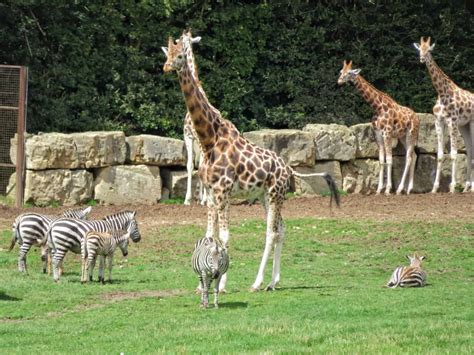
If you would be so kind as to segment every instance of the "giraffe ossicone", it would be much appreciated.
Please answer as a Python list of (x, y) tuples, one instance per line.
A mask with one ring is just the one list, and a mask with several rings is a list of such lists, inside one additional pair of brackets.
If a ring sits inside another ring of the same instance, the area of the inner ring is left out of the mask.
[[(319, 176), (327, 181), (332, 197), (339, 206), (339, 195), (334, 181), (328, 173), (298, 174), (289, 166), (275, 152), (259, 147), (245, 139), (231, 122), (223, 118), (221, 114), (209, 101), (198, 79), (195, 67), (188, 56), (192, 54), (192, 36), (190, 31), (185, 32), (175, 43), (171, 38), (165, 51), (167, 58), (163, 68), (163, 72), (176, 71), (189, 115), (203, 154), (203, 160), (199, 170), (199, 175), (207, 193), (208, 221), (206, 236), (220, 239), (226, 248), (230, 237), (229, 230), (229, 199), (231, 192), (237, 190), (254, 191), (258, 190), (266, 212), (267, 226), (265, 247), (257, 276), (251, 290), (258, 290), (263, 282), (265, 268), (272, 249), (274, 249), (274, 257), (272, 279), (266, 289), (274, 290), (280, 279), (280, 265), (281, 253), (284, 237), (284, 231), (281, 208), (292, 177)], [(220, 288), (225, 289), (226, 273), (222, 278)]]

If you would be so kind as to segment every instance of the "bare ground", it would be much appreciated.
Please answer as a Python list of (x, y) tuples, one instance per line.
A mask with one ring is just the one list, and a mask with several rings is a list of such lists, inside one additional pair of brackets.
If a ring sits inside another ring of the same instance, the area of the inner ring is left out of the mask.
[[(329, 198), (316, 196), (291, 198), (285, 202), (283, 210), (283, 218), (301, 218), (305, 217), (320, 218), (388, 220), (397, 221), (434, 221), (463, 220), (474, 221), (474, 194), (470, 193), (462, 194), (444, 194), (424, 194), (396, 196), (355, 195), (342, 196), (341, 207), (337, 208), (333, 205), (332, 209), (329, 208)], [(101, 218), (106, 215), (127, 209), (136, 210), (141, 229), (146, 230), (162, 226), (181, 225), (207, 225), (207, 208), (196, 204), (191, 206), (158, 204), (155, 205), (103, 206), (94, 206), (91, 218)], [(65, 208), (28, 208), (22, 210), (10, 207), (0, 206), (0, 231), (10, 228), (15, 216), (23, 212), (37, 212), (49, 214), (58, 214)], [(258, 204), (233, 204), (230, 209), (230, 216), (231, 222), (249, 219), (264, 219), (263, 207)]]

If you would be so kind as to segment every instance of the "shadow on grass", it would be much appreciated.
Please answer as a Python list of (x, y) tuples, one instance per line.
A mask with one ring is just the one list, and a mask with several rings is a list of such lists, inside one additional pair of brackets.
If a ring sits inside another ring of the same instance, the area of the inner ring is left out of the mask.
[[(337, 286), (333, 286), (329, 285), (321, 286), (317, 285), (319, 286), (303, 286), (283, 287), (278, 287), (277, 286), (276, 291), (295, 290), (310, 290), (315, 289), (313, 290), (321, 289), (319, 290), (327, 289), (331, 289), (340, 288), (342, 287)], [(354, 288), (351, 286), (347, 286), (342, 288), (349, 289)]]
[(246, 302), (227, 302), (223, 303), (219, 303), (219, 308), (226, 308), (233, 309), (242, 308), (246, 308), (248, 307), (248, 303)]
[(16, 297), (10, 296), (6, 294), (2, 291), (0, 291), (0, 301), (19, 301), (22, 299)]

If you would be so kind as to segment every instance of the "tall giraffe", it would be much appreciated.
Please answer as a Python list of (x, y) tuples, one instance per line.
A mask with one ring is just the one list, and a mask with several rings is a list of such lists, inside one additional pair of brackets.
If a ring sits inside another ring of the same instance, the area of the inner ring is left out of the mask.
[[(167, 59), (163, 69), (165, 73), (173, 70), (177, 72), (187, 108), (191, 116), (192, 122), (203, 151), (204, 160), (199, 170), (199, 174), (207, 191), (208, 221), (206, 236), (219, 238), (226, 248), (229, 240), (229, 197), (231, 192), (240, 189), (260, 193), (267, 216), (267, 226), (265, 248), (256, 279), (251, 288), (252, 292), (259, 290), (262, 283), (266, 264), (273, 247), (274, 249), (272, 280), (265, 290), (274, 290), (280, 279), (280, 262), (284, 233), (283, 221), (281, 215), (281, 208), (292, 177), (322, 176), (326, 181), (331, 191), (331, 197), (339, 206), (339, 197), (335, 183), (331, 176), (326, 173), (304, 174), (297, 173), (272, 151), (259, 147), (245, 139), (231, 122), (223, 118), (220, 112), (210, 104), (202, 87), (196, 77), (187, 54), (192, 51), (191, 44), (193, 40), (190, 32), (184, 32), (175, 44), (170, 36), (167, 47), (162, 47)], [(221, 288), (225, 289), (226, 275), (221, 280)]]
[(450, 185), (450, 192), (454, 193), (456, 184), (456, 165), (458, 145), (457, 137), (460, 131), (465, 143), (468, 158), (467, 171), (467, 176), (464, 191), (474, 191), (474, 113), (474, 94), (466, 90), (460, 88), (447, 76), (435, 62), (430, 52), (434, 49), (435, 44), (430, 44), (430, 36), (426, 40), (422, 36), (419, 43), (413, 43), (419, 54), (421, 63), (426, 63), (434, 87), (439, 95), (433, 108), (433, 112), (436, 118), (435, 123), (438, 143), (437, 162), (437, 168), (435, 180), (432, 192), (436, 193), (439, 188), (441, 169), (444, 151), (444, 126), (447, 125), (450, 138), (450, 157), (452, 161), (452, 179)]
[[(192, 180), (194, 168), (194, 141), (198, 139), (193, 127), (190, 113), (189, 111), (185, 114), (183, 132), (184, 141), (187, 152), (187, 186), (184, 204), (189, 206), (193, 197), (192, 188)], [(190, 66), (190, 70), (194, 72), (197, 80), (199, 81), (197, 68), (194, 57), (193, 52), (188, 50), (187, 57), (190, 58), (189, 64)], [(199, 201), (203, 206), (206, 202), (206, 197), (202, 182), (200, 179), (198, 183), (199, 191)], [(203, 159), (202, 149), (199, 145), (199, 167), (202, 163)], [(191, 43), (197, 43), (201, 40), (200, 36), (195, 38), (190, 38)]]
[(380, 167), (377, 194), (380, 194), (383, 188), (384, 165), (387, 165), (387, 182), (385, 194), (389, 196), (392, 185), (392, 139), (395, 138), (400, 140), (406, 149), (406, 158), (404, 171), (399, 185), (397, 190), (397, 194), (401, 194), (405, 187), (405, 180), (409, 172), (409, 181), (407, 191), (409, 195), (413, 189), (414, 171), (417, 157), (415, 152), (417, 143), (420, 123), (419, 119), (412, 109), (400, 105), (388, 95), (378, 90), (364, 79), (360, 74), (361, 69), (352, 69), (352, 61), (348, 62), (344, 61), (337, 84), (341, 85), (347, 82), (352, 82), (359, 91), (364, 99), (371, 105), (375, 112), (372, 121), (372, 126), (374, 130), (377, 144), (379, 148), (379, 159)]

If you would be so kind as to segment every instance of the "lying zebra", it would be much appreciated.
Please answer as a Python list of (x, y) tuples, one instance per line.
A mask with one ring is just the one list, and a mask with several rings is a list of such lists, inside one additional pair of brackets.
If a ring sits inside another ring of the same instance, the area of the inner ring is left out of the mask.
[(427, 275), (425, 271), (421, 269), (421, 263), (425, 258), (425, 256), (418, 256), (416, 253), (412, 256), (407, 256), (407, 258), (410, 262), (410, 266), (406, 267), (402, 266), (396, 268), (386, 286), (390, 288), (403, 287), (423, 287), (426, 282)]
[(9, 251), (13, 249), (17, 242), (20, 246), (18, 261), (18, 271), (27, 273), (27, 267), (26, 258), (28, 253), (32, 246), (41, 246), (41, 258), (43, 262), (43, 273), (47, 273), (48, 258), (49, 250), (47, 245), (42, 245), (42, 240), (46, 239), (46, 234), (52, 222), (62, 217), (78, 219), (86, 219), (91, 210), (91, 206), (84, 209), (65, 210), (60, 216), (50, 215), (46, 215), (35, 213), (25, 213), (17, 216), (12, 226), (12, 239)]
[(92, 276), (97, 257), (100, 256), (99, 271), (99, 282), (105, 283), (104, 271), (106, 262), (108, 262), (109, 277), (107, 278), (110, 284), (112, 281), (112, 270), (114, 253), (117, 247), (120, 248), (124, 257), (128, 256), (128, 245), (130, 234), (130, 232), (121, 229), (108, 232), (103, 232), (89, 231), (81, 242), (82, 267), (81, 280), (82, 283), (87, 283), (88, 279), (92, 282)]
[(78, 254), (81, 253), (81, 242), (89, 231), (108, 232), (120, 229), (126, 230), (130, 233), (130, 237), (133, 242), (139, 242), (141, 238), (136, 219), (136, 212), (128, 211), (124, 211), (107, 216), (101, 220), (82, 221), (77, 219), (61, 218), (53, 222), (50, 227), (47, 234), (47, 242), (52, 251), (53, 275), (54, 281), (58, 282), (61, 276), (60, 271), (65, 256), (68, 251)]
[(194, 251), (192, 257), (192, 262), (193, 270), (199, 275), (201, 292), (201, 305), (203, 308), (207, 308), (209, 303), (209, 290), (212, 280), (215, 279), (214, 292), (214, 306), (218, 309), (218, 303), (219, 285), (222, 275), (227, 272), (229, 265), (229, 258), (226, 249), (212, 238), (204, 237), (196, 242)]

